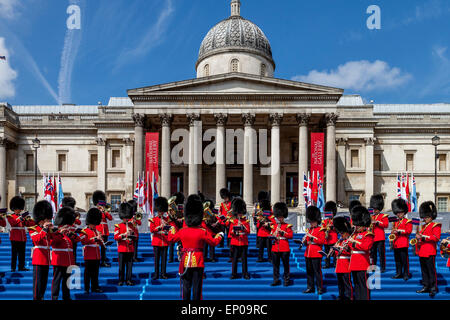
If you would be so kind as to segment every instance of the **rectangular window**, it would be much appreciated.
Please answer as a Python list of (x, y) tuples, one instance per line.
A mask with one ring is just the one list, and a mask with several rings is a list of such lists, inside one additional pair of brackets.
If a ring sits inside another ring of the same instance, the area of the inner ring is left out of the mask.
[(406, 171), (413, 171), (414, 169), (414, 154), (407, 154), (406, 157)]
[(382, 171), (381, 166), (381, 155), (379, 154), (374, 154), (374, 171)]
[(112, 160), (111, 167), (114, 168), (119, 168), (121, 167), (120, 158), (120, 150), (112, 150)]
[(116, 211), (117, 211), (119, 207), (122, 200), (121, 195), (111, 195), (111, 205), (113, 210)]
[(90, 157), (90, 166), (89, 171), (94, 172), (96, 172), (98, 167), (98, 155), (96, 154), (91, 154)]
[(352, 201), (356, 200), (359, 201), (360, 199), (360, 195), (358, 194), (352, 194), (350, 195), (349, 196), (349, 203)]
[(359, 150), (351, 150), (351, 168), (359, 168)]
[(447, 159), (447, 155), (445, 154), (440, 154), (439, 157), (439, 171), (446, 171), (447, 169), (447, 164), (446, 166)]
[(438, 204), (437, 208), (438, 212), (448, 212), (448, 197), (438, 197)]
[(34, 155), (32, 154), (26, 154), (26, 170), (27, 172), (32, 171), (34, 171)]
[(67, 171), (67, 155), (65, 154), (58, 154), (58, 170), (59, 172), (63, 172)]
[(32, 212), (35, 202), (35, 197), (25, 197), (25, 203), (26, 205), (25, 210), (31, 212)]
[(87, 198), (87, 207), (90, 208), (94, 206), (93, 203), (92, 195), (88, 195)]

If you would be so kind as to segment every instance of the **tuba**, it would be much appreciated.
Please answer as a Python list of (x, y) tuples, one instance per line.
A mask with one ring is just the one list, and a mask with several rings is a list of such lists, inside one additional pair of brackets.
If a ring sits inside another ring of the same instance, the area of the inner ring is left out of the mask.
[(441, 256), (444, 258), (448, 258), (450, 253), (450, 248), (449, 250), (448, 246), (450, 243), (450, 237), (447, 238), (442, 240), (440, 244), (440, 248)]

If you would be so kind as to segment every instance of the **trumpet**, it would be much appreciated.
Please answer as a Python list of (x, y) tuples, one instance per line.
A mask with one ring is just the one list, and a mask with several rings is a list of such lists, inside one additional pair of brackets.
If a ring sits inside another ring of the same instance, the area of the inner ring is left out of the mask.
[(390, 246), (390, 250), (393, 250), (393, 246), (394, 242), (397, 238), (397, 235), (393, 232), (396, 231), (397, 231), (397, 226), (396, 228), (395, 223), (394, 221), (393, 226), (394, 226), (392, 230), (390, 235), (388, 237)]
[(141, 221), (143, 217), (142, 213), (138, 212), (137, 214), (136, 212), (135, 218), (137, 221)]
[(447, 238), (442, 240), (440, 244), (441, 257), (446, 258), (448, 258), (450, 253), (450, 248), (449, 250), (448, 246), (450, 243), (450, 237)]

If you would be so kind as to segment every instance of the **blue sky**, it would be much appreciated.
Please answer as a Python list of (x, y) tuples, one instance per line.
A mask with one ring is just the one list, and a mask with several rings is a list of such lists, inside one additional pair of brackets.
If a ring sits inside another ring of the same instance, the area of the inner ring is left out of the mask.
[[(0, 56), (7, 55), (7, 61), (0, 60), (0, 100), (15, 105), (43, 105), (61, 102), (83, 105), (101, 102), (106, 104), (110, 96), (126, 96), (127, 89), (187, 79), (195, 78), (195, 64), (202, 39), (211, 27), (230, 15), (230, 0), (0, 0)], [(450, 1), (446, 0), (316, 0), (312, 1), (296, 0), (273, 1), (265, 0), (242, 0), (241, 15), (257, 24), (270, 40), (277, 67), (275, 74), (277, 78), (292, 79), (344, 88), (346, 94), (359, 93), (367, 100), (373, 100), (377, 103), (429, 103), (450, 102)], [(73, 3), (81, 8), (81, 30), (68, 30), (66, 24), (69, 14), (65, 11)], [(378, 5), (381, 10), (381, 30), (368, 30), (366, 22), (370, 15), (365, 12), (370, 5)]]

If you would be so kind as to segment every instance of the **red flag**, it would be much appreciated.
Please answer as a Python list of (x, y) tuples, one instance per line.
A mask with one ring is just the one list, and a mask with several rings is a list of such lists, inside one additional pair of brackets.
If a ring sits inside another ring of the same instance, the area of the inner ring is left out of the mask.
[(312, 197), (313, 205), (317, 205), (318, 195), (318, 185), (317, 172), (314, 172), (313, 170), (313, 182)]
[(408, 211), (411, 212), (411, 208), (410, 195), (409, 180), (408, 173), (406, 173), (406, 199), (408, 207)]

